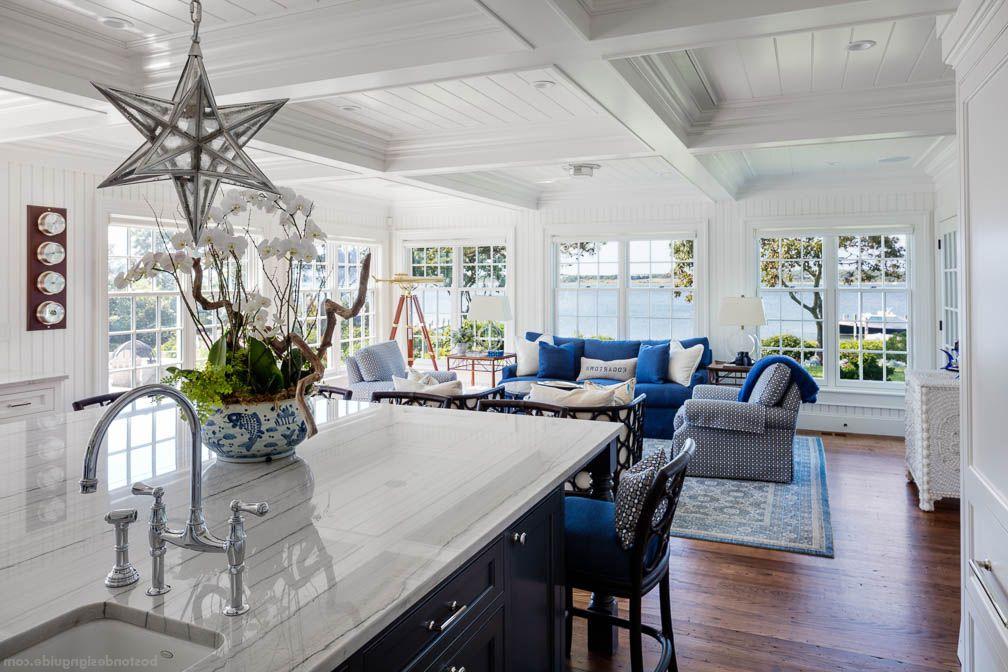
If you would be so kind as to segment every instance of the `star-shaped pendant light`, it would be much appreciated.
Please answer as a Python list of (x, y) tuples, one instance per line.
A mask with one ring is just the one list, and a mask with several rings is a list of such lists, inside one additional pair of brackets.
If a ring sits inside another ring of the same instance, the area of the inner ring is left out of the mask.
[(164, 99), (92, 83), (113, 106), (147, 139), (98, 188), (172, 179), (184, 213), (194, 238), (198, 239), (210, 207), (222, 182), (270, 193), (277, 193), (277, 189), (242, 149), (288, 100), (217, 106), (202, 61), (198, 32), (201, 10), (199, 0), (190, 3), (194, 27), (192, 43), (186, 64), (171, 100)]

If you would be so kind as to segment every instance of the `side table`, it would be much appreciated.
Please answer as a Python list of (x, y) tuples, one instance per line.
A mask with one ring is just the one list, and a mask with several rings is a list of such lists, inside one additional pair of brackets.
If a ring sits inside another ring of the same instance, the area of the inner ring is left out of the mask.
[(486, 353), (468, 353), (463, 355), (457, 354), (448, 354), (446, 358), (447, 370), (461, 371), (470, 370), (470, 384), (475, 386), (475, 372), (491, 373), (491, 386), (496, 386), (497, 374), (508, 364), (516, 361), (516, 353), (504, 353), (500, 355), (490, 355)]
[(709, 383), (713, 385), (724, 385), (741, 386), (752, 367), (743, 365), (737, 365), (727, 361), (714, 361), (707, 367)]
[(907, 480), (917, 483), (920, 510), (933, 511), (935, 501), (948, 497), (958, 498), (960, 494), (959, 395), (959, 379), (955, 373), (942, 370), (907, 371), (906, 378), (906, 460)]

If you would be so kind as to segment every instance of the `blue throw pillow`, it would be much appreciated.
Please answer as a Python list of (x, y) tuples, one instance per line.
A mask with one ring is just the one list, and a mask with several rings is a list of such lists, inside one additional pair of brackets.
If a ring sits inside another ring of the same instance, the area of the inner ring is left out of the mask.
[(636, 377), (638, 382), (660, 384), (665, 382), (669, 366), (670, 349), (667, 343), (663, 345), (653, 345), (641, 344), (637, 362)]
[(576, 380), (578, 367), (577, 354), (577, 346), (571, 342), (561, 345), (554, 345), (540, 340), (539, 345), (539, 364), (538, 377), (543, 379)]

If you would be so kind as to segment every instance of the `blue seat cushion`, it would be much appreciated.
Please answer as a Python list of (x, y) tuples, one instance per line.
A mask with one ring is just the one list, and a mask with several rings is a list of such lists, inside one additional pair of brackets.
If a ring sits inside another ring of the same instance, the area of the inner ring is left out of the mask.
[(622, 549), (617, 535), (615, 525), (615, 504), (610, 502), (575, 496), (565, 497), (565, 552), (568, 575), (596, 578), (629, 586), (633, 572), (631, 551)]
[(664, 383), (660, 384), (648, 383), (638, 383), (635, 388), (635, 394), (647, 394), (647, 406), (668, 407), (679, 406), (692, 396), (691, 388), (674, 383)]

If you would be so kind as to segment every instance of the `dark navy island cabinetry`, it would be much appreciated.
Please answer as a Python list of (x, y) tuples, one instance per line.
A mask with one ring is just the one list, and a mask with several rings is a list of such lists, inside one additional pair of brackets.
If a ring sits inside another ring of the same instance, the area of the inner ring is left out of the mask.
[(563, 663), (563, 525), (564, 497), (562, 488), (551, 493), (472, 558), (335, 672), (501, 672), (508, 670), (527, 672), (559, 672)]

